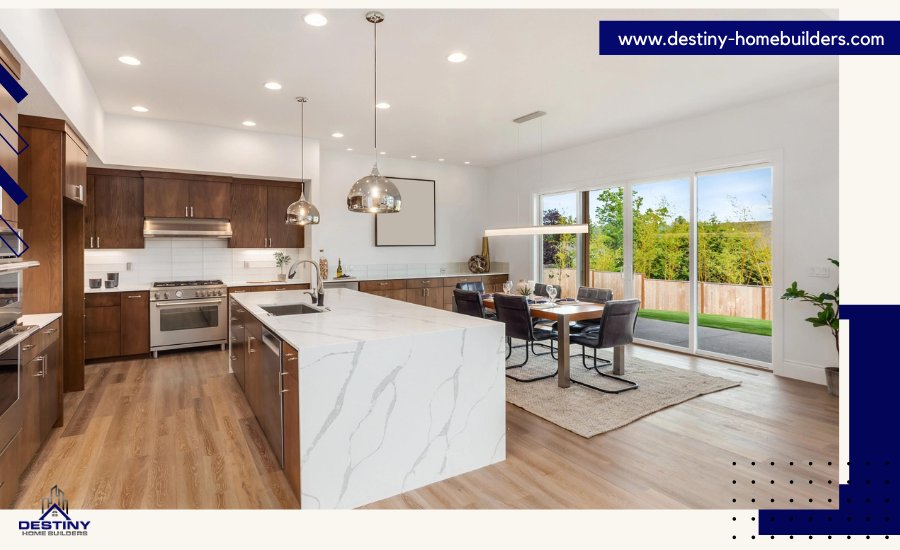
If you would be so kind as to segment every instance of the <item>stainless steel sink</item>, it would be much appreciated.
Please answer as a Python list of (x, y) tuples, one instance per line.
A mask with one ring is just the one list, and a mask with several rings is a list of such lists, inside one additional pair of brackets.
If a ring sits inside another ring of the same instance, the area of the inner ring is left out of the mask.
[(319, 313), (323, 312), (323, 310), (311, 305), (303, 303), (294, 303), (296, 304), (269, 305), (259, 306), (270, 315), (275, 316), (298, 315), (302, 314)]

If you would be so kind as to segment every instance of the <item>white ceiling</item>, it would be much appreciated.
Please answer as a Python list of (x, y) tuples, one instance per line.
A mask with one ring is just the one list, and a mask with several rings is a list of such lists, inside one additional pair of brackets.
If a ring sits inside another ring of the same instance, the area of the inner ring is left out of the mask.
[[(379, 112), (379, 148), (394, 158), (445, 159), (449, 162), (488, 166), (535, 153), (541, 123), (545, 152), (831, 81), (837, 78), (837, 57), (622, 57), (597, 55), (598, 19), (713, 19), (762, 19), (825, 18), (826, 12), (752, 11), (689, 12), (570, 10), (384, 10), (386, 21), (379, 25), (379, 101), (388, 101), (393, 108)], [(311, 97), (306, 110), (307, 137), (320, 139), (324, 148), (372, 151), (372, 25), (364, 20), (365, 10), (321, 10), (328, 18), (327, 26), (316, 28), (306, 25), (301, 17), (310, 10), (59, 10), (59, 15), (106, 112), (160, 118), (254, 131), (299, 135), (299, 105), (292, 99), (300, 94)], [(547, 111), (547, 117), (519, 128), (511, 119), (536, 110)], [(120, 55), (138, 56), (143, 65), (132, 68), (116, 61)], [(445, 58), (453, 51), (465, 51), (468, 61), (451, 65)], [(273, 93), (262, 86), (268, 80), (280, 81), (284, 89)], [(147, 115), (135, 115), (130, 108), (137, 103), (151, 108)], [(250, 118), (258, 124), (247, 130), (240, 123)], [(346, 136), (340, 140), (329, 137), (338, 130)]]

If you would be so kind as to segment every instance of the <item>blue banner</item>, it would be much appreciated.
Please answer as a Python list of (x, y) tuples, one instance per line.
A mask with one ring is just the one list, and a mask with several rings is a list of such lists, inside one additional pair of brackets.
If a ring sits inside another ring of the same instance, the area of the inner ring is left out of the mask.
[(599, 21), (599, 55), (896, 55), (900, 54), (900, 21)]

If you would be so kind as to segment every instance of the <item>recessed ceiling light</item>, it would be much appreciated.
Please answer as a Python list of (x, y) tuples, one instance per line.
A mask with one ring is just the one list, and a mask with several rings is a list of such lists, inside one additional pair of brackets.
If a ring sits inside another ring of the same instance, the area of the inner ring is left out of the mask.
[(135, 57), (131, 56), (122, 56), (118, 58), (121, 63), (132, 66), (136, 66), (141, 65), (141, 61)]
[(353, 151), (353, 148), (348, 147), (347, 149), (346, 147), (346, 151)]
[(411, 155), (410, 158), (413, 159), (417, 158), (417, 156), (415, 155)]
[(389, 103), (383, 102), (381, 102), (376, 104), (376, 107), (380, 109), (388, 109), (391, 107)]
[(270, 90), (278, 90), (282, 89), (282, 85), (280, 83), (273, 81), (271, 81), (264, 84), (265, 88), (266, 88)]
[(439, 162), (443, 162), (446, 160), (443, 158), (439, 158), (438, 160)]
[(256, 126), (256, 123), (254, 121), (250, 120), (246, 120), (242, 122), (242, 126), (243, 125), (247, 127), (252, 127)]
[(131, 108), (134, 112), (145, 113), (149, 111), (149, 109), (143, 106), (139, 105), (136, 105)]
[(333, 132), (335, 133), (331, 134), (331, 137), (336, 138), (340, 138), (344, 137), (344, 134), (340, 132)]
[(325, 26), (327, 23), (327, 19), (324, 15), (317, 13), (309, 13), (304, 17), (304, 21), (308, 24), (312, 26), (317, 27)]
[(385, 155), (386, 153), (385, 151), (381, 151), (379, 154), (381, 155)]
[(464, 164), (469, 165), (470, 163), (470, 161), (464, 161)]
[(454, 52), (447, 57), (448, 61), (455, 63), (459, 63), (463, 62), (467, 59), (467, 55), (461, 52)]

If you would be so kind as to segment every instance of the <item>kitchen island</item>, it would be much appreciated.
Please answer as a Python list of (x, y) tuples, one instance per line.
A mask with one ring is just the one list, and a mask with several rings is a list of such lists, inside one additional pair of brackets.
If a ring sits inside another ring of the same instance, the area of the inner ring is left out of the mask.
[[(303, 291), (289, 291), (236, 294), (231, 297), (231, 319), (239, 319), (238, 311), (263, 327), (262, 343), (271, 349), (272, 335), (280, 339), (285, 360), (296, 360), (299, 386), (299, 496), (302, 508), (354, 508), (504, 460), (505, 456), (505, 365), (504, 326), (498, 323), (336, 287), (326, 291), (325, 304), (329, 311), (275, 316), (263, 309), (272, 305), (310, 304), (310, 297)], [(286, 475), (291, 479), (290, 442), (298, 439), (290, 432), (292, 410), (286, 410), (282, 420)], [(254, 366), (252, 360), (234, 370), (247, 394)], [(235, 335), (232, 326), (232, 367), (240, 360), (234, 346), (245, 338)], [(286, 392), (262, 397), (293, 403)], [(290, 379), (289, 373), (282, 373), (281, 379)]]

